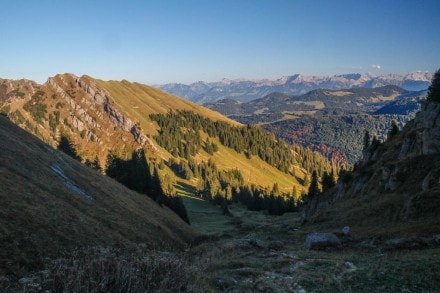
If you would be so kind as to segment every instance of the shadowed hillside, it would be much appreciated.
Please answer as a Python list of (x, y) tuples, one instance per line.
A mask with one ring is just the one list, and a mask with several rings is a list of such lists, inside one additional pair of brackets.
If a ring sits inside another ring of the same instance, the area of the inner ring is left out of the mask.
[(162, 208), (148, 197), (129, 190), (112, 179), (102, 175), (97, 171), (87, 167), (47, 145), (10, 122), (4, 117), (0, 115), (0, 244), (2, 248), (0, 254), (0, 274), (15, 274), (22, 273), (29, 269), (38, 268), (45, 257), (57, 257), (66, 251), (79, 247), (101, 246), (126, 247), (135, 243), (144, 243), (149, 247), (183, 247), (197, 235), (191, 228), (167, 208)]
[(440, 221), (439, 215), (440, 209), (440, 150), (440, 99), (435, 97), (440, 76), (438, 71), (428, 94), (427, 101), (422, 107), (421, 111), (400, 131), (396, 128), (390, 130), (387, 141), (383, 143), (376, 141), (371, 142), (363, 153), (363, 158), (357, 165), (354, 172), (344, 174), (336, 187), (324, 194), (317, 195), (310, 203), (305, 212), (306, 219), (315, 225), (339, 227), (346, 225), (353, 226), (357, 233), (381, 235), (387, 234), (422, 235), (439, 233)]

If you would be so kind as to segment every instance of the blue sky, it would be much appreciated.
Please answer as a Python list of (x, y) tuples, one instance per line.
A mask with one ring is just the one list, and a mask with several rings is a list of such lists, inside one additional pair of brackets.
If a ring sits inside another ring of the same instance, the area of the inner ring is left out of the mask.
[(388, 73), (404, 73), (417, 70), (427, 70), (432, 72), (440, 66), (440, 0), (395, 0), (343, 1), (317, 0), (291, 1), (271, 0), (199, 1), (195, 0), (155, 1), (122, 1), (0, 0), (0, 78), (27, 78), (41, 82), (58, 73), (70, 72), (78, 75), (87, 74), (100, 79), (124, 79), (150, 84), (173, 82), (214, 81), (223, 78), (275, 78), (296, 73), (319, 75), (328, 75), (357, 72)]

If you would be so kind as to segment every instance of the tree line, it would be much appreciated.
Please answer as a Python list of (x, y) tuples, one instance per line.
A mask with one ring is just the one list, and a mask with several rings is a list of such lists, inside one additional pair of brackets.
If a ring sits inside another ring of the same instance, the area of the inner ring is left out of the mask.
[[(212, 142), (212, 138), (217, 138), (221, 144), (229, 148), (233, 149), (238, 153), (245, 154), (249, 159), (253, 156), (257, 156), (270, 165), (284, 172), (295, 176), (293, 165), (298, 165), (304, 168), (311, 173), (313, 170), (317, 170), (319, 174), (329, 171), (333, 168), (329, 162), (320, 154), (299, 146), (292, 147), (282, 140), (276, 140), (274, 134), (268, 133), (259, 126), (252, 124), (245, 126), (235, 126), (223, 121), (215, 121), (190, 111), (172, 111), (165, 114), (151, 114), (149, 118), (156, 122), (160, 128), (158, 135), (155, 138), (159, 145), (166, 149), (175, 157), (182, 157), (187, 159), (199, 153), (202, 148), (211, 155), (218, 150), (218, 146)], [(204, 144), (200, 135), (200, 130), (208, 134), (208, 139)]]

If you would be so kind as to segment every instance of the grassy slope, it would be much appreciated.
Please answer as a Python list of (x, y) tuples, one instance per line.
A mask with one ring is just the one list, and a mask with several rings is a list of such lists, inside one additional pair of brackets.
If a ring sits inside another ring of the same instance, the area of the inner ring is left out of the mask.
[[(105, 81), (92, 79), (91, 77), (83, 77), (108, 91), (119, 109), (120, 109), (135, 121), (139, 121), (143, 130), (148, 134), (153, 135), (157, 134), (157, 124), (149, 119), (149, 114), (156, 113), (166, 113), (171, 110), (189, 110), (214, 120), (226, 121), (234, 125), (240, 125), (239, 123), (223, 116), (219, 113), (151, 87), (137, 83), (133, 83), (126, 81)], [(241, 170), (243, 175), (248, 182), (267, 187), (271, 187), (277, 181), (282, 191), (291, 192), (293, 185), (297, 186), (298, 191), (302, 189), (295, 178), (276, 169), (270, 166), (255, 156), (250, 160), (246, 159), (244, 155), (222, 146), (217, 140), (216, 142), (219, 146), (219, 152), (214, 154), (213, 159), (221, 169), (232, 169), (237, 168)], [(208, 160), (209, 155), (202, 151), (198, 159)], [(169, 157), (165, 150), (161, 149), (162, 157), (167, 158)]]
[[(51, 148), (4, 118), (0, 117), (0, 248), (0, 273), (17, 273), (23, 268), (30, 268), (38, 265), (42, 257), (59, 255), (66, 249), (71, 249), (78, 246), (109, 245), (119, 246), (134, 243), (146, 243), (148, 247), (163, 246), (173, 247), (185, 245), (195, 237), (196, 233), (173, 213), (157, 205), (146, 196), (135, 193), (96, 171), (86, 167), (63, 154)], [(95, 198), (93, 201), (89, 201), (66, 187), (61, 178), (55, 175), (50, 168), (55, 165), (59, 166), (73, 183)]]
[[(269, 165), (263, 161), (257, 156), (252, 156), (251, 159), (247, 159), (245, 155), (236, 153), (234, 150), (223, 146), (218, 140), (210, 139), (210, 140), (215, 142), (219, 146), (219, 151), (214, 153), (212, 157), (220, 169), (233, 169), (238, 168), (246, 181), (251, 183), (265, 187), (272, 188), (274, 182), (277, 182), (281, 191), (286, 192), (291, 192), (294, 184), (296, 186), (299, 192), (303, 187), (298, 183), (297, 179)], [(208, 160), (209, 155), (203, 151), (198, 155), (197, 159), (202, 160)], [(298, 177), (302, 178), (305, 174), (297, 174)]]
[(142, 128), (148, 133), (149, 129), (155, 128), (149, 118), (150, 114), (162, 113), (164, 114), (172, 110), (188, 110), (204, 116), (216, 121), (217, 120), (226, 121), (235, 125), (240, 125), (236, 121), (229, 119), (217, 112), (208, 109), (167, 93), (155, 88), (145, 85), (137, 83), (133, 83), (126, 81), (105, 81), (94, 79), (90, 77), (82, 77), (88, 80), (95, 83), (100, 87), (108, 91), (118, 107), (125, 113), (136, 121), (140, 122)]
[[(203, 267), (204, 291), (271, 292), (294, 292), (303, 290), (315, 292), (406, 292), (436, 291), (440, 284), (439, 271), (431, 269), (440, 265), (438, 255), (440, 250), (439, 246), (418, 250), (384, 250), (380, 247), (367, 249), (356, 246), (363, 238), (354, 230), (351, 239), (354, 243), (347, 243), (341, 250), (311, 251), (304, 249), (303, 244), (307, 230), (300, 226), (301, 213), (288, 213), (281, 216), (269, 216), (263, 212), (249, 212), (239, 205), (230, 206), (232, 217), (222, 215), (220, 209), (204, 201), (186, 198), (185, 204), (192, 207), (189, 216), (194, 227), (205, 234), (211, 235), (210, 240), (189, 251), (195, 255), (192, 259), (201, 259), (196, 265)], [(247, 244), (252, 243), (252, 239), (257, 240), (263, 247), (267, 247), (274, 241), (282, 241), (282, 247), (269, 249)], [(321, 227), (319, 231), (338, 232), (338, 230)]]

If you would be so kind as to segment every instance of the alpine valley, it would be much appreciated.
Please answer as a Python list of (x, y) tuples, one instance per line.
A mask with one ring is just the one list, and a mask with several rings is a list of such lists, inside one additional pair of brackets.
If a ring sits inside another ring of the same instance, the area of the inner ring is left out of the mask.
[(230, 291), (235, 292), (436, 291), (440, 285), (439, 235), (440, 75), (440, 70), (433, 75), (420, 71), (404, 76), (394, 75), (378, 76), (354, 74), (329, 77), (292, 76), (273, 81), (224, 81), (210, 84), (201, 82), (187, 86), (176, 84), (161, 87), (183, 98), (153, 87), (130, 81), (104, 81), (85, 75), (59, 74), (40, 84), (30, 80), (0, 79), (0, 290), (7, 292), (207, 292)]

